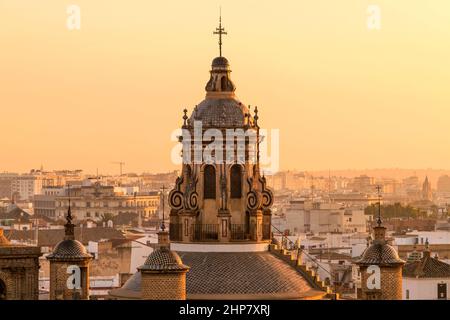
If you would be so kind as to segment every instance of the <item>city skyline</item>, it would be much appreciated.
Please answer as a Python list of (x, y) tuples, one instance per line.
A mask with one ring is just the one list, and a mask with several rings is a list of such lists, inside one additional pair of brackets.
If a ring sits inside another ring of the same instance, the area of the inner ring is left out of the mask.
[[(369, 30), (366, 26), (368, 1), (358, 4), (337, 4), (321, 1), (311, 3), (291, 1), (280, 7), (274, 7), (268, 2), (246, 2), (230, 1), (222, 7), (223, 21), (228, 33), (224, 40), (224, 54), (230, 61), (238, 96), (245, 104), (258, 105), (263, 128), (280, 130), (280, 169), (319, 170), (355, 168), (448, 168), (450, 152), (443, 147), (449, 143), (450, 129), (445, 123), (450, 95), (445, 86), (450, 77), (450, 68), (444, 60), (450, 52), (448, 27), (449, 5), (442, 0), (433, 4), (378, 1), (381, 12), (381, 30)], [(219, 2), (180, 3), (176, 5), (138, 1), (133, 7), (109, 2), (106, 15), (104, 5), (78, 0), (81, 11), (81, 30), (67, 30), (65, 23), (67, 16), (65, 5), (55, 6), (51, 1), (29, 4), (22, 1), (5, 0), (1, 4), (0, 17), (7, 27), (0, 30), (0, 37), (4, 39), (0, 92), (3, 116), (13, 121), (5, 121), (0, 129), (0, 146), (3, 152), (0, 170), (25, 172), (34, 167), (82, 169), (88, 172), (118, 172), (116, 161), (124, 161), (128, 172), (161, 172), (177, 169), (179, 165), (171, 163), (170, 154), (176, 143), (169, 137), (182, 122), (182, 111), (186, 106), (190, 112), (203, 97), (211, 59), (218, 55), (217, 39), (212, 33), (217, 23)]]

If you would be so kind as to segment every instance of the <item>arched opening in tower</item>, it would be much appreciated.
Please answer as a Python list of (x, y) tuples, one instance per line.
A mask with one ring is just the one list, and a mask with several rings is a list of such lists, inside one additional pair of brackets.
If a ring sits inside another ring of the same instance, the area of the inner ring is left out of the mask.
[(227, 89), (227, 77), (225, 76), (224, 75), (221, 79), (221, 91), (226, 91)]
[(216, 197), (216, 174), (215, 167), (212, 165), (206, 165), (204, 169), (204, 199), (215, 199)]
[(230, 174), (231, 185), (231, 198), (236, 199), (240, 199), (242, 196), (242, 177), (241, 166), (236, 164), (232, 166)]

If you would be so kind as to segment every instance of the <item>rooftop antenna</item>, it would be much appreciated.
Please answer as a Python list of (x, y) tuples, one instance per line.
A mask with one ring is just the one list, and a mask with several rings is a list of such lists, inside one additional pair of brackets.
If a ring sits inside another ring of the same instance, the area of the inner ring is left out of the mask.
[(217, 30), (212, 33), (216, 35), (219, 35), (219, 47), (220, 57), (222, 57), (222, 35), (227, 35), (227, 33), (223, 27), (222, 28), (221, 21), (221, 6), (220, 8), (219, 23), (219, 27), (215, 29)]

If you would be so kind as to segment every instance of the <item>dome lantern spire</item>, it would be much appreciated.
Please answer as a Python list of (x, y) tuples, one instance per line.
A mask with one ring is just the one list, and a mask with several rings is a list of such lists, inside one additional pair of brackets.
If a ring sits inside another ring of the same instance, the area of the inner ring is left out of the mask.
[(75, 239), (74, 234), (74, 225), (72, 222), (73, 216), (72, 218), (71, 210), (70, 185), (68, 185), (68, 210), (66, 218), (66, 224), (64, 225), (65, 229), (65, 239), (68, 240), (73, 240)]
[(222, 28), (221, 21), (221, 9), (220, 7), (219, 23), (219, 27), (215, 29), (217, 30), (212, 33), (215, 35), (219, 35), (219, 40), (218, 45), (219, 43), (219, 49), (220, 57), (222, 57), (222, 35), (227, 35), (227, 33), (223, 27)]

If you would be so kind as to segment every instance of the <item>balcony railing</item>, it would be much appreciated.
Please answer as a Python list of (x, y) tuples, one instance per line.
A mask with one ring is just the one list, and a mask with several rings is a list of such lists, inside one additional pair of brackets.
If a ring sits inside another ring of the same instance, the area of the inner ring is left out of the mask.
[(170, 240), (175, 241), (181, 241), (182, 239), (182, 224), (170, 223), (169, 228), (169, 232)]
[(248, 240), (247, 232), (246, 231), (246, 225), (244, 224), (231, 224), (231, 240)]
[(219, 225), (217, 224), (193, 224), (192, 227), (192, 235), (193, 241), (217, 241), (219, 238)]

